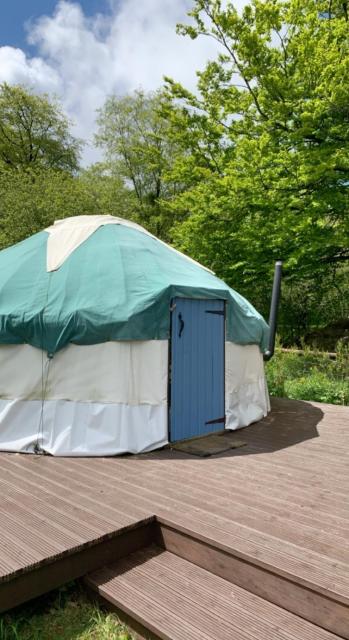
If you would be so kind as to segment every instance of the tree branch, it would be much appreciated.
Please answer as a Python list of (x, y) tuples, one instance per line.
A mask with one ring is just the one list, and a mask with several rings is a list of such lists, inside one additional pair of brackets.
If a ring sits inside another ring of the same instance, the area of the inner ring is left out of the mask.
[[(204, 11), (210, 19), (215, 26), (219, 34), (221, 39), (220, 41), (228, 52), (237, 68), (253, 100), (257, 110), (263, 119), (267, 119), (267, 117), (260, 106), (258, 99), (243, 71), (243, 69), (234, 51), (230, 47), (220, 26), (215, 20), (213, 15), (208, 10), (206, 6)], [(218, 42), (220, 40), (217, 38)]]

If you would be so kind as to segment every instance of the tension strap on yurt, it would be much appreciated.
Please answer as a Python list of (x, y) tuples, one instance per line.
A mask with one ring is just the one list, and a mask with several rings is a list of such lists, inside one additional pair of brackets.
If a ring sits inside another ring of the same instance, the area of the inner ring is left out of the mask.
[[(49, 375), (50, 363), (53, 357), (53, 353), (47, 351), (47, 359), (44, 365), (44, 324), (42, 321), (41, 328), (41, 402), (40, 415), (36, 441), (34, 447), (34, 454), (43, 454), (45, 453), (40, 444), (40, 440), (43, 441), (44, 423), (44, 407), (46, 398), (48, 378)], [(48, 279), (45, 299), (45, 303), (42, 310), (43, 317), (48, 304), (49, 293), (52, 276), (49, 272)]]
[(44, 365), (44, 353), (42, 350), (42, 363), (41, 386), (41, 404), (39, 422), (38, 429), (37, 438), (36, 442), (34, 446), (34, 454), (44, 454), (45, 452), (40, 445), (40, 439), (42, 443), (43, 438), (44, 424), (44, 407), (46, 398), (48, 381), (50, 366), (51, 361), (53, 357), (53, 353), (47, 353), (47, 359)]

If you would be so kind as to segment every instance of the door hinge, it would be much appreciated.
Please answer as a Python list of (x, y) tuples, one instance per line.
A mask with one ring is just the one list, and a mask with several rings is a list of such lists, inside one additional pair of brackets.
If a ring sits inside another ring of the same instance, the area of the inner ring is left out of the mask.
[(224, 316), (224, 310), (207, 310), (204, 312), (211, 314)]
[(225, 416), (219, 418), (211, 420), (205, 422), (206, 425), (218, 423), (225, 423)]

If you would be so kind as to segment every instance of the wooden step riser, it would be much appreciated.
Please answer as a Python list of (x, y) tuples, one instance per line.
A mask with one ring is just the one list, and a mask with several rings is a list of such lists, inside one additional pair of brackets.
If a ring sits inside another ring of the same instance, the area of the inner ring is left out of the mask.
[(150, 520), (142, 522), (115, 535), (107, 536), (93, 544), (76, 551), (70, 555), (66, 555), (60, 558), (53, 559), (51, 563), (39, 566), (31, 571), (20, 573), (10, 581), (0, 582), (0, 613), (8, 610), (46, 593), (99, 568), (142, 548), (151, 545), (159, 534), (157, 525), (154, 518)]
[(156, 543), (160, 546), (182, 558), (207, 570), (265, 599), (345, 639), (349, 640), (349, 608), (340, 602), (335, 601), (300, 584), (295, 580), (289, 580), (284, 577), (241, 559), (230, 552), (229, 554), (218, 548), (195, 538), (195, 537), (164, 524), (159, 523)]

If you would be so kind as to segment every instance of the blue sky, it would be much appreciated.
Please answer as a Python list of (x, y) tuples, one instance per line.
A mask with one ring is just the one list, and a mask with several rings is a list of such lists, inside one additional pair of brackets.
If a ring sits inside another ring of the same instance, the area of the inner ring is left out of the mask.
[[(92, 141), (96, 128), (96, 113), (103, 105), (107, 97), (112, 94), (123, 95), (140, 88), (149, 91), (158, 89), (163, 83), (164, 75), (172, 77), (191, 90), (196, 90), (196, 70), (203, 69), (208, 59), (217, 57), (217, 46), (213, 40), (203, 37), (194, 41), (176, 34), (176, 23), (187, 21), (187, 12), (193, 5), (193, 0), (0, 0), (0, 82), (23, 85), (38, 93), (44, 92), (58, 97), (64, 111), (72, 122), (72, 132), (86, 142), (83, 160), (85, 166), (101, 158)], [(235, 0), (240, 3), (246, 0)]]
[[(57, 0), (1, 0), (0, 5), (0, 46), (6, 45), (10, 45), (14, 47), (19, 47), (30, 52), (30, 47), (26, 40), (27, 31), (26, 24), (34, 21), (43, 15), (52, 15), (57, 4)], [(92, 16), (99, 12), (110, 14), (110, 4), (108, 0), (80, 0), (80, 4), (84, 11), (85, 15)]]

